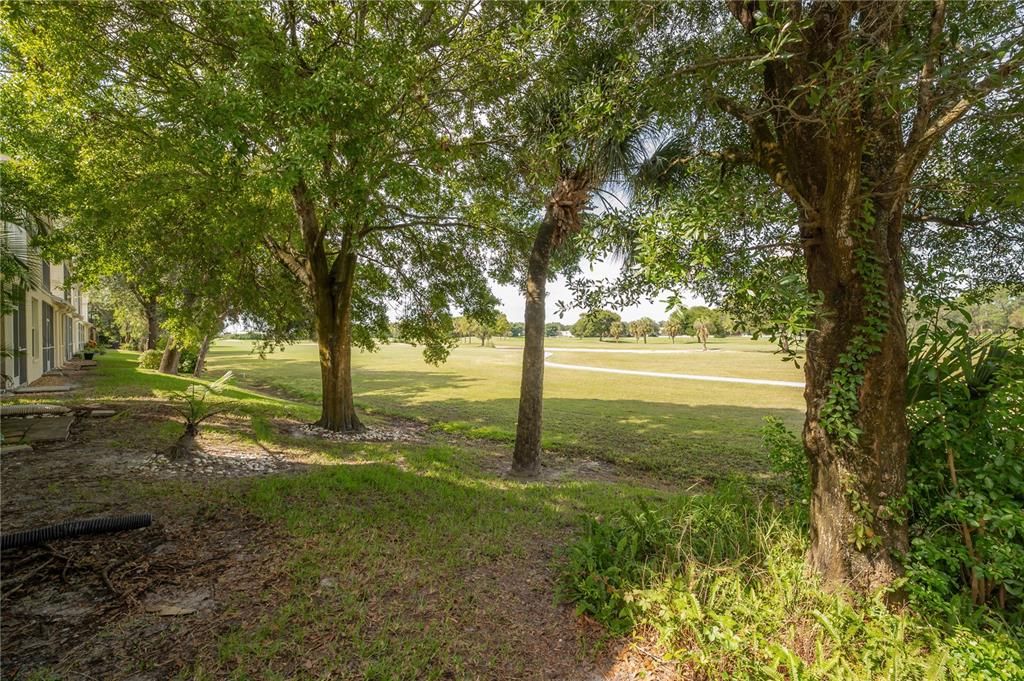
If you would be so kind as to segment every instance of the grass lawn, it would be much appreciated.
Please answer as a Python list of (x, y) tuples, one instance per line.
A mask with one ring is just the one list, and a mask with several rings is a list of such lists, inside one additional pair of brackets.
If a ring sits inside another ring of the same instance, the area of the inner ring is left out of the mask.
[[(551, 367), (545, 374), (544, 448), (564, 454), (589, 456), (669, 478), (719, 478), (733, 474), (765, 476), (767, 462), (760, 450), (760, 430), (764, 416), (775, 415), (794, 428), (800, 426), (803, 410), (802, 392), (799, 388), (704, 382), (584, 372)], [(420, 349), (400, 344), (386, 346), (376, 353), (356, 353), (354, 377), (357, 404), (365, 410), (427, 421), (445, 431), (506, 442), (514, 440), (522, 345), (517, 339), (499, 339), (494, 348), (468, 344), (455, 349), (446, 363), (436, 367), (424, 363)], [(653, 371), (799, 381), (802, 374), (790, 364), (782, 362), (769, 344), (740, 339), (712, 342), (710, 352), (700, 352), (697, 343), (669, 343), (667, 339), (652, 339), (646, 349), (684, 351), (655, 354), (574, 352), (570, 349), (645, 349), (645, 344), (556, 338), (547, 346), (558, 363)], [(311, 343), (296, 344), (262, 359), (251, 351), (251, 341), (220, 340), (210, 349), (209, 368), (213, 371), (233, 370), (243, 385), (280, 390), (308, 404), (317, 404), (321, 392), (316, 346)]]
[[(984, 623), (960, 624), (952, 634), (908, 612), (889, 613), (878, 605), (822, 590), (802, 569), (807, 535), (796, 506), (778, 511), (730, 485), (707, 495), (654, 489), (630, 478), (598, 479), (564, 458), (550, 463), (565, 474), (526, 484), (494, 474), (507, 466), (508, 447), (427, 430), (416, 442), (333, 442), (295, 435), (294, 426), (315, 416), (316, 407), (231, 388), (231, 411), (206, 425), (199, 441), (207, 462), (240, 452), (287, 460), (290, 467), (270, 474), (211, 475), (206, 468), (151, 468), (182, 427), (165, 400), (190, 380), (135, 369), (135, 353), (108, 352), (68, 402), (74, 405), (100, 403), (119, 412), (113, 419), (81, 419), (70, 441), (1, 459), (4, 528), (16, 530), (60, 520), (69, 513), (100, 515), (150, 510), (156, 522), (143, 531), (65, 541), (28, 555), (4, 551), (3, 671), (12, 678), (347, 679), (507, 679), (757, 678), (804, 679), (945, 678), (1014, 678), (1022, 663), (1011, 647), (1020, 640)], [(407, 378), (428, 397), (379, 384), (381, 401), (408, 407), (444, 400), (433, 392), (481, 389), (476, 384), (501, 373), (500, 352), (466, 349), (444, 371), (424, 370)], [(579, 604), (626, 603), (641, 629), (615, 636), (555, 600), (569, 576)], [(165, 618), (146, 606), (206, 594), (199, 608)], [(398, 347), (368, 358), (397, 373), (414, 351)], [(218, 364), (254, 362), (239, 344), (220, 344)], [(311, 365), (287, 353), (259, 366), (295, 366), (304, 377)], [(638, 415), (648, 403), (637, 393)]]

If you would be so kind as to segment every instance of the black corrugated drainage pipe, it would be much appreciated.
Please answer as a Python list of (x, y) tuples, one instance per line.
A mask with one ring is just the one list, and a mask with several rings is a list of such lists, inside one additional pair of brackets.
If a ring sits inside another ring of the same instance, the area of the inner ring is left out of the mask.
[(121, 516), (105, 517), (83, 520), (76, 520), (34, 529), (6, 534), (0, 536), (0, 549), (5, 550), (44, 543), (56, 540), (84, 535), (123, 531), (147, 527), (152, 523), (152, 515), (147, 513)]

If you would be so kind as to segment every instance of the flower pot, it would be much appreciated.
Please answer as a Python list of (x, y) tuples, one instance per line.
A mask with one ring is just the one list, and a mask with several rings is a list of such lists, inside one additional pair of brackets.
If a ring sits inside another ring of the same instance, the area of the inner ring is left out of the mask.
[(95, 352), (85, 352), (84, 351), (83, 356), (85, 360), (92, 360), (94, 356)]

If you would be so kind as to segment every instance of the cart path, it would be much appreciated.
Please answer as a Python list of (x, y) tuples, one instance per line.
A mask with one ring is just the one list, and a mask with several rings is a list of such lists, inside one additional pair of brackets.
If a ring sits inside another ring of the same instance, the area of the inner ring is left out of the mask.
[[(747, 384), (785, 387), (804, 388), (804, 383), (800, 382), (760, 379), (753, 379), (718, 376), (669, 373), (633, 370), (618, 369), (559, 363), (547, 361), (555, 352), (545, 352), (545, 367), (582, 371), (661, 378)], [(572, 352), (578, 352), (575, 348)]]

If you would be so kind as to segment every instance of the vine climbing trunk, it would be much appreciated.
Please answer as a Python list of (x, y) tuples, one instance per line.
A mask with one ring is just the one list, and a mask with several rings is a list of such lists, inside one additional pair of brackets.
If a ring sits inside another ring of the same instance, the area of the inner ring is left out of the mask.
[(546, 285), (551, 254), (554, 246), (556, 223), (551, 209), (549, 208), (536, 236), (529, 256), (525, 300), (525, 336), (519, 408), (512, 469), (513, 474), (524, 476), (534, 476), (539, 472), (541, 449), (543, 398), (545, 325), (546, 318), (545, 305)]
[(898, 556), (908, 549), (907, 525), (897, 507), (905, 492), (909, 436), (906, 415), (907, 337), (903, 314), (904, 286), (900, 249), (903, 190), (865, 174), (855, 164), (847, 169), (846, 181), (835, 184), (820, 197), (815, 220), (805, 214), (801, 222), (809, 289), (822, 297), (814, 332), (808, 338), (805, 368), (807, 412), (803, 436), (811, 474), (811, 543), (808, 558), (811, 567), (828, 581), (842, 582), (866, 591), (888, 586), (903, 572)]

